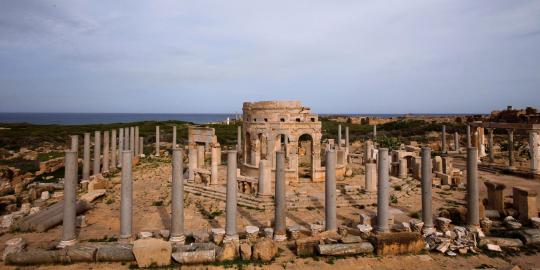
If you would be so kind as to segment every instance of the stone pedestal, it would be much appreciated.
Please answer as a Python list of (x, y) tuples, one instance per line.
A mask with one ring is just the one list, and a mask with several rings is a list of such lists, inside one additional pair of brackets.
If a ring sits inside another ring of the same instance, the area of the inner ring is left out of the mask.
[(488, 203), (487, 208), (491, 210), (496, 210), (500, 213), (504, 213), (504, 201), (503, 190), (504, 190), (506, 186), (504, 184), (491, 181), (485, 181), (484, 184), (487, 188), (487, 195)]
[(368, 162), (370, 163), (365, 163), (365, 188), (366, 192), (371, 193), (376, 192), (377, 190), (377, 164), (372, 162)]
[(513, 187), (513, 204), (514, 208), (518, 211), (519, 215), (519, 219), (522, 221), (527, 221), (534, 217), (538, 218), (537, 196), (537, 192), (531, 189), (523, 187)]

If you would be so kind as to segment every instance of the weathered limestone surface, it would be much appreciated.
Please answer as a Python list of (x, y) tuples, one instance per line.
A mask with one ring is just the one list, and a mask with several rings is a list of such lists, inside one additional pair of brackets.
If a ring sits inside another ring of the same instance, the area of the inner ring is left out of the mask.
[(537, 198), (537, 191), (527, 188), (514, 186), (513, 191), (514, 208), (518, 211), (519, 215), (519, 219), (523, 221), (527, 221), (534, 217), (538, 217)]
[(95, 131), (94, 137), (95, 135), (94, 142), (94, 151), (93, 170), (93, 175), (99, 175), (100, 173), (101, 145), (101, 135), (100, 131)]
[(488, 203), (487, 206), (488, 209), (496, 210), (500, 213), (504, 213), (504, 201), (503, 190), (504, 190), (506, 186), (504, 184), (491, 181), (485, 181), (484, 184), (486, 186), (487, 190)]
[(159, 239), (151, 238), (147, 238), (145, 239), (140, 239), (135, 241), (133, 247), (133, 253), (139, 267), (145, 267), (156, 266), (158, 267), (171, 265), (172, 248), (171, 243)]
[(363, 243), (340, 244), (328, 244), (318, 245), (318, 250), (321, 255), (339, 256), (352, 255), (368, 253), (372, 253), (374, 249), (373, 245), (368, 242), (361, 242)]
[(109, 171), (109, 157), (110, 150), (109, 146), (110, 140), (110, 136), (109, 131), (104, 131), (103, 134), (103, 165), (101, 171), (103, 173), (105, 173)]
[(388, 220), (389, 198), (389, 169), (388, 148), (380, 148), (378, 155), (378, 175), (377, 198), (377, 226), (376, 228), (377, 232), (389, 232)]
[(172, 163), (172, 186), (171, 209), (172, 207), (171, 222), (170, 241), (172, 242), (185, 243), (184, 228), (184, 198), (183, 175), (183, 166), (182, 149), (178, 148), (173, 148)]
[(275, 185), (275, 204), (274, 227), (274, 239), (278, 241), (286, 240), (286, 202), (285, 171), (285, 156), (283, 152), (280, 151), (276, 153), (276, 162)]
[(480, 226), (479, 207), (479, 192), (477, 179), (478, 173), (478, 164), (477, 166), (478, 154), (476, 147), (471, 147), (467, 149), (467, 214), (467, 224), (469, 225)]
[(89, 180), (90, 172), (90, 133), (85, 133), (84, 136), (83, 156), (83, 163), (82, 176), (82, 180)]
[(76, 151), (66, 151), (65, 156), (64, 198), (63, 216), (62, 237), (59, 247), (64, 247), (74, 245), (76, 241), (75, 229), (76, 225), (76, 199), (78, 163)]
[(121, 191), (120, 214), (120, 238), (126, 240), (131, 239), (132, 235), (132, 202), (133, 198), (132, 179), (132, 152), (128, 150), (122, 151), (123, 159), (123, 163), (121, 177)]

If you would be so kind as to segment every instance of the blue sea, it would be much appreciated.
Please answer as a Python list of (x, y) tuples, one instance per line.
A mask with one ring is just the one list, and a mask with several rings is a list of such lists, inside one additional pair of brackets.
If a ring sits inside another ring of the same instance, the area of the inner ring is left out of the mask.
[(77, 125), (92, 124), (100, 124), (123, 123), (145, 121), (158, 121), (177, 120), (191, 122), (198, 124), (204, 124), (212, 122), (226, 121), (226, 118), (235, 119), (235, 114), (177, 114), (127, 113), (0, 113), (0, 123), (20, 123), (43, 124)]
[[(43, 124), (77, 125), (92, 124), (99, 124), (122, 123), (145, 121), (158, 121), (177, 120), (191, 122), (197, 124), (204, 124), (214, 122), (226, 121), (228, 117), (232, 120), (236, 118), (236, 114), (176, 114), (144, 113), (0, 113), (0, 123), (20, 123)], [(336, 114), (334, 115), (355, 116), (393, 117), (403, 116), (405, 114)], [(435, 116), (452, 115), (461, 115), (459, 114), (431, 114), (409, 114), (412, 115)], [(334, 114), (320, 114), (320, 116), (328, 116)]]

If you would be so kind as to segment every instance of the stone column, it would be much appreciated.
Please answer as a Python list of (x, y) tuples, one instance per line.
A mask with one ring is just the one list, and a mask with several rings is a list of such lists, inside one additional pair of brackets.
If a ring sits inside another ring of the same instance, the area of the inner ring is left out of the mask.
[(349, 147), (350, 142), (349, 139), (349, 126), (346, 126), (345, 129), (345, 148), (348, 149)]
[(377, 127), (375, 124), (373, 127), (373, 138), (374, 140), (377, 136)]
[(467, 125), (467, 136), (466, 140), (467, 144), (466, 143), (467, 148), (468, 148), (472, 147), (471, 140), (471, 130), (470, 125)]
[(389, 207), (389, 167), (388, 148), (379, 148), (378, 155), (378, 175), (377, 198), (377, 226), (376, 231), (382, 233), (389, 232), (389, 227), (388, 223), (389, 215), (388, 217)]
[(110, 136), (109, 135), (109, 131), (104, 131), (103, 134), (103, 160), (102, 173), (108, 172), (109, 170), (109, 145), (110, 141), (109, 140)]
[(101, 155), (101, 135), (100, 131), (95, 131), (94, 152), (93, 171), (93, 175), (99, 175), (100, 173), (100, 165), (101, 159), (100, 161)]
[(467, 225), (479, 226), (479, 193), (477, 180), (478, 170), (478, 155), (477, 148), (473, 147), (467, 148), (467, 210)]
[(194, 171), (197, 167), (197, 153), (194, 145), (189, 145), (188, 148), (188, 176), (189, 174), (188, 180), (190, 181), (194, 181)]
[(499, 211), (499, 213), (504, 213), (504, 201), (503, 190), (504, 190), (506, 186), (504, 184), (490, 181), (485, 181), (484, 184), (486, 186), (487, 190), (487, 194), (488, 200), (487, 205), (488, 209), (495, 210)]
[(205, 168), (205, 146), (203, 145), (197, 145), (197, 167), (202, 169)]
[(173, 149), (176, 148), (177, 134), (177, 129), (176, 125), (173, 125), (173, 129), (172, 142), (172, 147)]
[(445, 155), (447, 151), (446, 142), (446, 126), (444, 125), (442, 126), (441, 143), (441, 149), (442, 155)]
[(133, 157), (135, 154), (135, 129), (134, 127), (130, 127), (130, 146), (129, 150), (131, 150)]
[(78, 135), (71, 135), (71, 151), (75, 151), (78, 152)]
[(121, 177), (121, 189), (120, 222), (120, 240), (125, 241), (131, 240), (132, 234), (132, 201), (133, 197), (132, 182), (132, 151), (126, 150), (122, 152), (123, 157), (123, 161)]
[(535, 174), (540, 174), (540, 138), (539, 131), (537, 130), (531, 130), (529, 133), (529, 143), (531, 159), (531, 172)]
[(65, 151), (65, 158), (64, 162), (65, 166), (64, 191), (63, 223), (62, 230), (62, 239), (58, 246), (60, 248), (75, 245), (76, 241), (76, 194), (77, 180), (78, 168), (77, 151)]
[(183, 164), (182, 149), (178, 148), (173, 148), (172, 161), (172, 190), (171, 207), (172, 211), (171, 216), (171, 224), (170, 237), (169, 241), (184, 244), (185, 240), (184, 231), (184, 200), (183, 173)]
[(139, 137), (139, 155), (144, 155), (144, 139), (143, 137)]
[(258, 190), (258, 195), (261, 196), (271, 196), (271, 192), (272, 178), (271, 180), (272, 172), (272, 168), (269, 161), (267, 160), (260, 160), (259, 165), (259, 169)]
[(84, 133), (84, 138), (83, 157), (83, 165), (82, 176), (82, 180), (89, 180), (90, 172), (90, 133)]
[(408, 172), (407, 164), (407, 160), (405, 158), (401, 158), (400, 160), (399, 158), (398, 177), (402, 179), (403, 179), (407, 178)]
[(237, 129), (237, 150), (240, 154), (242, 151), (242, 147), (241, 149), (242, 142), (241, 144), (242, 140), (242, 126), (238, 126)]
[(139, 138), (139, 126), (135, 126), (134, 129), (135, 129), (134, 140), (134, 155), (138, 156), (140, 155)]
[(459, 134), (460, 133), (456, 132), (454, 134), (454, 149), (455, 151), (459, 151)]
[(509, 167), (513, 167), (514, 165), (513, 149), (514, 147), (513, 133), (514, 131), (513, 129), (509, 129), (508, 132), (508, 153)]
[(227, 170), (227, 175), (226, 198), (226, 235), (225, 237), (227, 241), (238, 241), (238, 235), (236, 226), (237, 204), (237, 151), (233, 150), (228, 151)]
[(159, 156), (160, 154), (160, 135), (159, 126), (156, 126), (156, 137), (155, 148), (156, 156)]
[(337, 141), (338, 147), (336, 148), (341, 149), (342, 145), (342, 138), (341, 125), (338, 125), (338, 136)]
[(111, 132), (111, 167), (110, 165), (111, 170), (115, 170), (115, 169), (117, 165), (117, 136), (116, 129), (113, 129)]
[(432, 174), (431, 149), (427, 147), (423, 147), (421, 157), (421, 171), (422, 205), (422, 219), (424, 223), (424, 229), (428, 230), (433, 228), (432, 198)]
[(489, 160), (490, 162), (494, 162), (494, 156), (493, 139), (493, 134), (494, 130), (493, 128), (489, 128), (488, 131), (488, 140), (489, 156)]
[(326, 153), (326, 159), (325, 188), (325, 226), (326, 231), (337, 231), (336, 201), (336, 150), (327, 150)]
[(122, 164), (122, 156), (123, 158), (122, 152), (124, 149), (124, 130), (123, 128), (119, 128), (118, 130), (119, 136), (118, 141), (119, 139), (118, 148), (118, 167), (121, 168)]
[(211, 148), (211, 175), (210, 184), (213, 185), (217, 185), (218, 183), (218, 163), (219, 147), (215, 145), (214, 144)]
[[(129, 132), (129, 128), (124, 128), (124, 146), (123, 150), (129, 150), (129, 143), (130, 137)], [(122, 155), (123, 157), (123, 154)]]
[(282, 151), (277, 151), (276, 154), (275, 189), (275, 205), (274, 228), (274, 241), (282, 241), (286, 240), (286, 198), (285, 175), (285, 153)]
[(371, 193), (373, 193), (377, 191), (377, 174), (376, 172), (377, 168), (377, 164), (372, 162), (366, 162), (365, 165), (365, 188), (366, 192)]

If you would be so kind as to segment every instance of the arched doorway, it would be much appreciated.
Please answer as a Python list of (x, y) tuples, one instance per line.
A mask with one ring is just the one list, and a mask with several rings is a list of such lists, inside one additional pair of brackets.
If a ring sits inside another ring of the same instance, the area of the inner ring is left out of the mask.
[(301, 135), (298, 140), (298, 152), (297, 150), (298, 156), (298, 176), (299, 180), (307, 180), (305, 179), (313, 180), (313, 167), (314, 169), (313, 159), (314, 143), (312, 135), (307, 133)]

